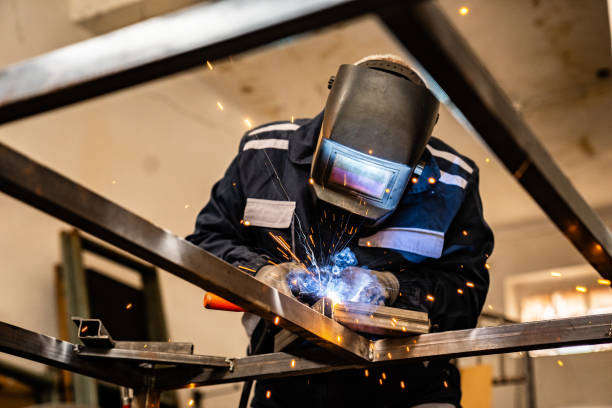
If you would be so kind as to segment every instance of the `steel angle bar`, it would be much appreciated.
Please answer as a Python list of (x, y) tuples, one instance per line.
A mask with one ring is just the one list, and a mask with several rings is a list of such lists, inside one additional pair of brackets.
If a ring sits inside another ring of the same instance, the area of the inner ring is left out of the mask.
[(147, 20), (107, 34), (74, 44), (8, 67), (0, 71), (0, 124), (104, 94), (206, 64), (207, 60), (213, 60), (248, 50), (290, 36), (326, 26), (373, 11), (386, 4), (401, 4), (403, 0), (380, 0), (375, 2), (367, 0), (260, 0), (256, 1), (236, 0), (224, 0), (200, 4), (163, 16)]
[(346, 358), (361, 360), (366, 357), (369, 345), (368, 340), (292, 298), (283, 295), (233, 266), (164, 229), (158, 227), (125, 209), (0, 143), (0, 190), (68, 223), (73, 225), (204, 289), (215, 293), (253, 313), (270, 320), (308, 340), (334, 351)]
[(10, 354), (59, 368), (68, 370), (104, 381), (129, 387), (142, 387), (144, 379), (143, 373), (132, 366), (120, 361), (91, 361), (80, 357), (75, 351), (76, 345), (51, 337), (24, 329), (4, 322), (0, 322), (0, 352)]
[(230, 368), (230, 360), (224, 357), (166, 352), (161, 352), (141, 350), (134, 350), (118, 348), (100, 348), (80, 347), (77, 353), (81, 356), (91, 358), (96, 358), (126, 360), (157, 363), (164, 363), (182, 365), (191, 365)]
[(379, 16), (389, 29), (425, 69), (438, 85), (437, 96), (450, 107), (451, 111), (478, 134), (557, 226), (595, 269), (605, 278), (612, 279), (612, 235), (609, 229), (583, 199), (546, 150), (512, 106), (510, 101), (490, 74), (471, 50), (466, 42), (439, 9), (434, 2), (412, 2), (405, 7), (389, 7), (380, 11)]
[(375, 341), (372, 353), (372, 361), (377, 362), (410, 359), (418, 359), (427, 360), (437, 358), (449, 358), (504, 353), (518, 351), (553, 348), (587, 344), (612, 343), (612, 314), (605, 314), (545, 321), (505, 325), (501, 326), (435, 333), (407, 338), (392, 338)]
[(233, 371), (219, 369), (189, 367), (158, 371), (156, 382), (161, 389), (181, 388), (196, 385), (206, 385), (255, 379), (307, 375), (358, 368), (406, 363), (413, 361), (418, 361), (482, 355), (562, 347), (586, 344), (612, 343), (612, 314), (607, 314), (520, 324), (427, 334), (403, 338), (390, 338), (373, 342), (372, 361), (352, 364), (338, 358), (314, 349), (295, 354), (282, 352), (234, 359)]

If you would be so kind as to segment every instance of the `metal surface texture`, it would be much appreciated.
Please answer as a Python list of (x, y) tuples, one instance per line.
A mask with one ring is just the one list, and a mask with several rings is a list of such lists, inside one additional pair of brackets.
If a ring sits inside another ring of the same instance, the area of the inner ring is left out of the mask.
[(0, 70), (0, 124), (22, 118), (172, 74), (204, 64), (208, 60), (212, 60), (255, 48), (286, 37), (326, 26), (373, 11), (387, 4), (406, 2), (398, 0), (380, 0), (376, 2), (365, 0), (257, 0), (225, 0), (204, 3), (173, 13), (141, 22), (116, 31), (62, 48)]
[(102, 362), (90, 361), (79, 356), (75, 351), (75, 344), (64, 341), (2, 322), (0, 322), (0, 351), (59, 368), (65, 369), (101, 380), (130, 387), (139, 387), (143, 385), (143, 373), (132, 366), (120, 361), (108, 361)]
[(141, 362), (158, 363), (165, 363), (181, 365), (191, 365), (229, 368), (230, 364), (229, 360), (224, 357), (188, 354), (171, 352), (149, 351), (145, 348), (140, 350), (116, 348), (106, 349), (100, 348), (80, 347), (77, 353), (81, 356), (91, 358), (100, 358), (137, 361)]
[(253, 313), (272, 321), (308, 340), (334, 351), (345, 358), (360, 360), (366, 358), (369, 345), (368, 340), (297, 301), (260, 282), (244, 272), (175, 235), (151, 223), (57, 173), (5, 146), (0, 144), (0, 190), (110, 243), (208, 291), (213, 292)]
[(612, 233), (593, 209), (587, 204), (513, 107), (511, 102), (462, 37), (434, 2), (413, 2), (407, 7), (398, 6), (381, 9), (379, 16), (389, 29), (424, 68), (437, 84), (437, 97), (446, 103), (457, 118), (478, 134), (563, 233), (598, 272), (607, 279), (612, 279)]

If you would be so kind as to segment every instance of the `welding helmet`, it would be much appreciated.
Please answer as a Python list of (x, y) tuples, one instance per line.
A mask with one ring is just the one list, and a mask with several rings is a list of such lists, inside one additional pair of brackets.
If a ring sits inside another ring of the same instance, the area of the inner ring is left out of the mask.
[(355, 65), (341, 65), (335, 77), (330, 78), (330, 91), (325, 108), (323, 121), (311, 168), (311, 182), (317, 198), (371, 220), (378, 220), (394, 211), (399, 203), (425, 148), (437, 119), (439, 104), (418, 75), (404, 65), (383, 59), (374, 59)]

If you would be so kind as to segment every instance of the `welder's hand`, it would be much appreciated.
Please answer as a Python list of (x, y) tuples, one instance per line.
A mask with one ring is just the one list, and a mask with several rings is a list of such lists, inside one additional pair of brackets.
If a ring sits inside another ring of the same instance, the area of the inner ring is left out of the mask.
[(395, 301), (399, 293), (399, 281), (392, 273), (388, 272), (371, 270), (353, 266), (348, 267), (341, 271), (341, 278), (352, 286), (356, 290), (351, 297), (351, 301), (374, 304), (385, 305), (383, 304), (392, 305)]
[(288, 284), (287, 276), (290, 271), (301, 268), (295, 263), (289, 262), (273, 265), (266, 265), (259, 269), (255, 276), (256, 279), (276, 289), (287, 296), (294, 297)]

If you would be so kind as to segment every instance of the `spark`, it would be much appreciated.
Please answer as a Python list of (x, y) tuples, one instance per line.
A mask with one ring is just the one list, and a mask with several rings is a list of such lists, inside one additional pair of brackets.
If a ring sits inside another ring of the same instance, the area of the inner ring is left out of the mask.
[(256, 273), (257, 271), (251, 268), (246, 267), (241, 265), (239, 265), (238, 268), (251, 272)]
[(278, 265), (276, 263), (270, 260), (267, 260), (268, 263), (274, 265)]
[(475, 287), (473, 286), (475, 286), (473, 282), (466, 282), (466, 286), (473, 288)]
[(368, 369), (364, 369), (366, 370), (364, 371), (365, 377), (369, 377), (369, 373)]
[(587, 288), (583, 286), (577, 286), (575, 287), (576, 291), (583, 293), (586, 293), (587, 292)]
[(607, 286), (611, 285), (611, 281), (607, 279), (598, 279), (597, 283), (603, 285), (609, 285)]
[(309, 238), (313, 246), (316, 246), (314, 242), (314, 240), (312, 234), (311, 235), (310, 233)]
[(133, 307), (132, 303), (128, 303), (125, 307), (127, 310), (131, 309)]
[(213, 67), (210, 61), (207, 60), (206, 63), (209, 69), (209, 70), (213, 70)]
[(435, 300), (434, 296), (433, 296), (430, 294), (429, 293), (426, 297), (426, 299), (433, 302)]
[(266, 393), (266, 399), (270, 399), (271, 395), (271, 391), (269, 390), (267, 390)]
[(368, 154), (371, 154), (369, 155), (373, 154), (373, 150), (371, 149), (369, 149), (368, 152)]
[(194, 405), (194, 400), (192, 399), (191, 398), (188, 402), (188, 406), (190, 406), (190, 407)]
[(390, 189), (388, 188), (386, 188), (385, 191), (386, 193), (390, 193)]
[(338, 343), (341, 343), (342, 339), (342, 337), (338, 335), (337, 338)]
[(366, 244), (369, 248), (371, 246), (371, 242), (369, 241), (367, 241)]
[(81, 329), (81, 333), (85, 333), (88, 329), (89, 327), (87, 326), (85, 326)]
[(278, 316), (276, 316), (274, 320), (274, 324), (277, 325), (278, 325), (280, 321), (280, 317)]
[(463, 294), (464, 293), (463, 290), (464, 289), (458, 288), (457, 291), (458, 294)]
[(408, 346), (406, 346), (406, 352), (410, 352), (410, 347)]
[(402, 326), (402, 331), (406, 332), (407, 330), (408, 329), (404, 326)]
[(561, 367), (565, 366), (564, 365), (563, 361), (559, 359), (558, 361), (557, 359), (557, 364)]
[(601, 252), (603, 248), (602, 247), (600, 244), (595, 244), (594, 247), (594, 251), (597, 252)]
[(295, 366), (295, 361), (296, 360), (292, 359), (290, 364), (293, 369)]
[(466, 230), (462, 230), (462, 235), (464, 236), (468, 236), (468, 232)]
[(143, 348), (147, 349), (145, 348), (148, 348), (148, 346), (149, 345), (145, 344), (144, 343)]
[(191, 206), (189, 204), (185, 204), (184, 208), (187, 209)]
[(390, 351), (389, 353), (388, 351), (387, 356), (389, 359), (392, 359), (392, 355)]
[(244, 221), (244, 226), (250, 226), (251, 224), (251, 222), (247, 220)]
[(400, 381), (400, 387), (403, 389), (405, 389), (405, 383), (404, 381)]
[(245, 117), (244, 122), (248, 129), (251, 129), (252, 128), (252, 124), (250, 120), (247, 117), (246, 119)]
[(495, 308), (491, 305), (488, 305), (489, 310), (493, 310)]
[(487, 270), (490, 270), (491, 268), (491, 266), (487, 263), (485, 263), (484, 266)]
[(294, 123), (294, 116), (291, 116), (290, 122), (293, 123)]
[(384, 371), (382, 374), (382, 377), (385, 381), (387, 379), (386, 374)]
[(418, 182), (418, 178), (417, 177), (413, 177), (411, 180), (413, 184), (416, 184)]
[(383, 381), (384, 380), (380, 379), (379, 380), (380, 385), (383, 385)]
[(313, 178), (309, 178), (309, 182), (312, 186), (314, 183), (314, 179)]
[(445, 379), (445, 381), (443, 381), (443, 384), (445, 388), (448, 388), (448, 383)]
[(459, 9), (459, 14), (463, 16), (467, 15), (469, 12), (469, 8), (465, 6), (464, 6)]
[(561, 277), (562, 275), (561, 273), (557, 272), (552, 272), (549, 274), (553, 277)]
[(433, 177), (429, 177), (428, 179), (428, 183), (430, 184), (434, 184), (436, 183), (436, 179)]
[(118, 182), (116, 180), (112, 180), (111, 183), (112, 184), (114, 185)]
[(218, 102), (216, 104), (218, 108), (222, 111), (224, 110), (224, 108), (220, 101), (216, 101)]
[(190, 383), (188, 387), (190, 389), (192, 389), (196, 387), (195, 383)]

